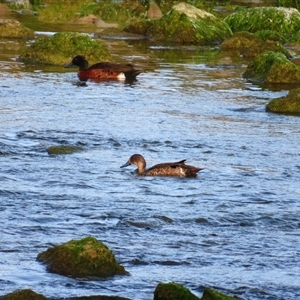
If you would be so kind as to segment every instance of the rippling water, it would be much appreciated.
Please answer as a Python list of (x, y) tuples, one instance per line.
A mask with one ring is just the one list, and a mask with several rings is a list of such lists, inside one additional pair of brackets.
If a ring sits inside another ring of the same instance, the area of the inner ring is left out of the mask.
[[(123, 296), (139, 300), (152, 299), (157, 282), (177, 281), (201, 296), (204, 286), (213, 287), (225, 293), (247, 299), (299, 299), (300, 253), (300, 205), (299, 118), (266, 113), (265, 106), (271, 99), (285, 95), (287, 91), (272, 91), (247, 83), (242, 77), (246, 64), (214, 52), (192, 49), (185, 51), (133, 45), (128, 49), (125, 43), (124, 57), (146, 71), (132, 84), (111, 81), (99, 83), (88, 82), (86, 86), (77, 85), (76, 71), (65, 73), (63, 69), (38, 66), (29, 68), (10, 60), (14, 54), (1, 56), (0, 93), (0, 230), (1, 234), (0, 295), (17, 289), (30, 288), (49, 297), (64, 297), (102, 294)], [(36, 261), (37, 254), (50, 246), (92, 235), (107, 244), (114, 252), (118, 261), (130, 272), (130, 276), (119, 276), (102, 281), (81, 281), (46, 272), (45, 267)], [(138, 178), (133, 173), (133, 168), (119, 169), (134, 152), (144, 154), (149, 166), (164, 161), (187, 159), (189, 164), (204, 167), (196, 179), (158, 178)], [(85, 151), (70, 155), (48, 156), (47, 151), (48, 146), (62, 144), (81, 145)]]

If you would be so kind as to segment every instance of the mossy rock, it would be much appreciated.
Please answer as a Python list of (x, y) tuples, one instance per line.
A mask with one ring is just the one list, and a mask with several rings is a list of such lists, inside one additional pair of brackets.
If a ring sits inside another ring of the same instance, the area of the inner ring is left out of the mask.
[(0, 297), (1, 300), (46, 300), (47, 298), (42, 295), (35, 292), (30, 289), (25, 289), (23, 290), (18, 290)]
[(139, 21), (128, 25), (122, 29), (126, 32), (139, 35), (147, 36), (147, 33), (150, 27), (151, 28), (153, 26), (154, 22), (153, 20), (141, 20)]
[(268, 30), (272, 31), (277, 32), (282, 35), (286, 39), (300, 30), (300, 14), (298, 10), (293, 8), (275, 7), (256, 7), (254, 8), (243, 9), (228, 16), (224, 20), (230, 27), (233, 32), (242, 31), (248, 31), (254, 33), (258, 31), (264, 30)]
[(19, 22), (15, 20), (9, 19), (0, 19), (0, 37), (3, 38), (33, 38), (34, 36), (34, 31), (24, 26)]
[[(139, 30), (135, 29), (136, 30), (131, 29), (134, 33), (144, 34), (148, 37), (157, 41), (170, 43), (189, 44), (203, 44), (220, 43), (225, 39), (232, 35), (232, 33), (228, 25), (211, 14), (203, 10), (201, 10), (187, 3), (180, 3), (174, 6), (173, 6), (171, 10), (158, 20), (148, 22), (148, 23), (139, 22), (138, 25), (131, 25), (132, 27), (128, 26), (125, 30), (129, 30), (132, 28), (140, 28)], [(147, 29), (145, 25), (149, 25)]]
[(59, 145), (57, 146), (50, 146), (47, 150), (48, 154), (51, 155), (71, 154), (75, 152), (78, 152), (83, 150), (83, 148), (78, 146), (70, 145)]
[(269, 112), (291, 115), (300, 116), (300, 88), (295, 89), (291, 90), (290, 91), (287, 96), (278, 98), (272, 100), (267, 104), (266, 109)]
[(116, 262), (113, 252), (104, 244), (93, 237), (89, 236), (80, 240), (72, 240), (66, 243), (49, 249), (39, 254), (37, 258), (40, 261), (46, 264), (49, 272), (56, 273), (66, 276), (69, 276), (75, 278), (92, 278), (96, 277), (103, 278), (116, 275), (123, 275), (127, 274), (123, 266), (122, 266)]
[(201, 299), (202, 300), (235, 300), (240, 299), (235, 297), (229, 296), (224, 294), (209, 288), (205, 288), (204, 291), (203, 295)]
[(59, 32), (50, 37), (37, 39), (31, 46), (27, 47), (21, 57), (24, 62), (35, 63), (41, 63), (57, 65), (63, 65), (71, 61), (72, 58), (77, 55), (84, 55), (91, 65), (92, 64), (101, 61), (111, 61), (111, 56), (106, 45), (99, 41), (94, 40), (85, 34), (70, 32)]
[(259, 82), (268, 83), (275, 84), (273, 83), (289, 84), (300, 83), (300, 69), (296, 65), (286, 58), (284, 54), (276, 52), (268, 51), (255, 57), (253, 61), (248, 65), (247, 69), (243, 75), (243, 77), (252, 79)]
[(177, 283), (171, 282), (169, 283), (159, 283), (156, 287), (153, 300), (200, 300), (197, 296), (190, 292), (190, 290), (182, 285), (181, 285)]
[(283, 53), (286, 57), (290, 57), (289, 52), (278, 42), (273, 41), (269, 40), (264, 40), (249, 32), (244, 31), (242, 32), (237, 32), (230, 38), (225, 40), (221, 45), (221, 49), (224, 51), (229, 51), (233, 52), (238, 55), (242, 55), (244, 57), (254, 57), (266, 51), (271, 51)]

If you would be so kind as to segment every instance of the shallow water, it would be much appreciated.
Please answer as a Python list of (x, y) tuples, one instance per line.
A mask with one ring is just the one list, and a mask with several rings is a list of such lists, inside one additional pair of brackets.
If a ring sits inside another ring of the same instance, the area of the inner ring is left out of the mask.
[[(271, 99), (287, 94), (287, 90), (271, 90), (257, 86), (245, 81), (242, 76), (247, 64), (239, 58), (231, 58), (215, 50), (188, 48), (175, 49), (120, 41), (109, 44), (116, 59), (129, 61), (145, 71), (131, 84), (113, 81), (97, 83), (92, 82), (79, 86), (75, 70), (65, 70), (59, 67), (27, 66), (15, 61), (20, 49), (16, 41), (1, 41), (0, 47), (12, 46), (0, 54), (0, 182), (0, 230), (1, 234), (0, 295), (24, 288), (30, 288), (49, 297), (62, 297), (90, 295), (117, 295), (141, 300), (152, 299), (157, 283), (173, 281), (183, 284), (201, 297), (204, 285), (246, 299), (299, 299), (300, 253), (299, 118), (266, 113), (265, 106)], [(51, 246), (88, 235), (94, 236), (108, 245), (114, 252), (118, 261), (130, 272), (130, 276), (120, 276), (100, 281), (76, 280), (49, 273), (36, 259), (37, 254)], [(134, 168), (118, 168), (134, 153), (143, 153), (149, 166), (160, 162), (187, 159), (189, 164), (204, 167), (196, 179), (158, 178), (137, 178), (133, 172)], [(62, 144), (80, 145), (86, 150), (71, 155), (49, 156), (46, 151), (49, 146)]]

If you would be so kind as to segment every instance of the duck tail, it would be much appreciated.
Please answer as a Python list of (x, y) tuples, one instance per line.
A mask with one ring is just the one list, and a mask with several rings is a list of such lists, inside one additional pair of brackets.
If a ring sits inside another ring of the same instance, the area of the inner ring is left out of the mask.
[(198, 172), (204, 169), (202, 168), (200, 168), (192, 166), (188, 166), (188, 167), (186, 171), (186, 177), (196, 177)]
[(133, 79), (137, 77), (141, 72), (142, 74), (142, 71), (141, 70), (137, 70), (133, 69), (133, 70), (126, 72), (125, 73), (125, 77), (129, 79)]

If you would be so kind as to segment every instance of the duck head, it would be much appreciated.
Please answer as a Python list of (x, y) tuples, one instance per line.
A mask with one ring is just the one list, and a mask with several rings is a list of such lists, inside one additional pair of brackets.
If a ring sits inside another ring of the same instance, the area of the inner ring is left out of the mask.
[(133, 154), (126, 163), (119, 168), (121, 168), (128, 167), (126, 166), (132, 165), (136, 165), (138, 169), (138, 174), (143, 174), (146, 168), (146, 162), (143, 156), (139, 154)]
[(78, 55), (74, 57), (70, 63), (64, 66), (66, 68), (75, 67), (73, 66), (78, 66), (80, 70), (83, 70), (88, 68), (88, 63), (84, 56), (80, 55)]

